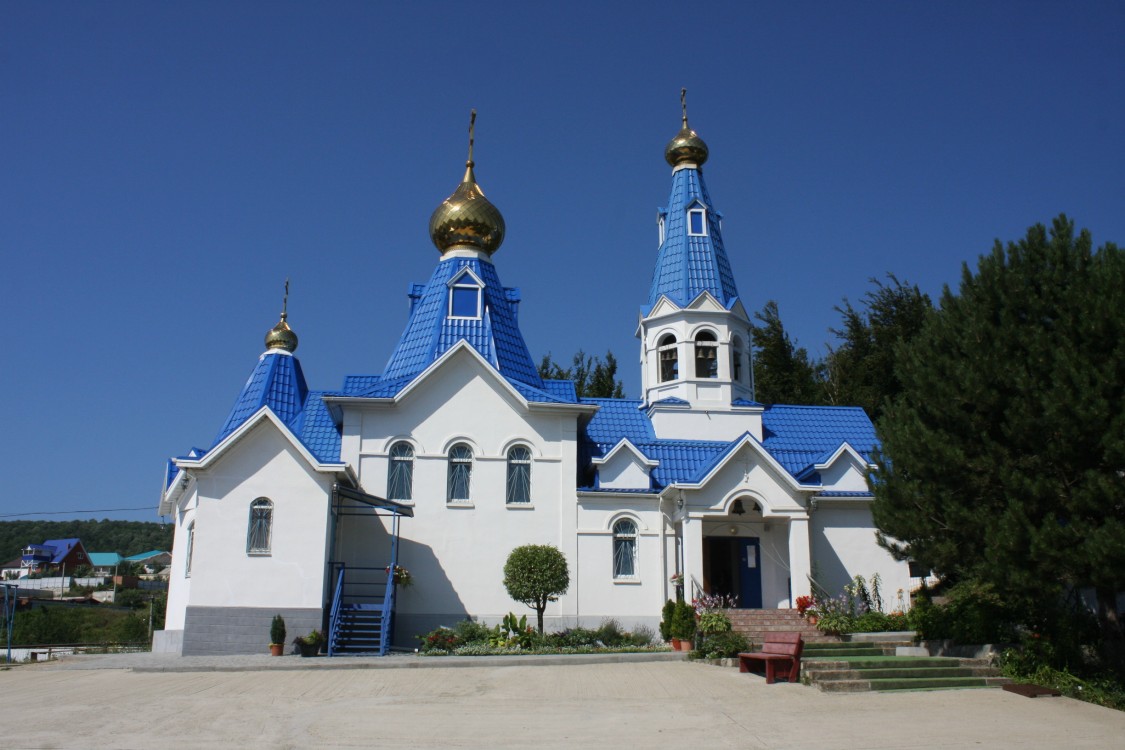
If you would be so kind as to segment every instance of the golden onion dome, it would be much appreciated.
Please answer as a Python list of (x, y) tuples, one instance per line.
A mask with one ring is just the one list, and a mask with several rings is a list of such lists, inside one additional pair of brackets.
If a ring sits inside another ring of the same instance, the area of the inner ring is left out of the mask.
[(293, 354), (298, 345), (298, 338), (287, 323), (287, 300), (290, 280), (286, 279), (285, 286), (285, 295), (283, 301), (283, 309), (278, 323), (268, 331), (265, 337), (265, 342), (267, 350), (281, 349)]
[(694, 130), (689, 127), (686, 105), (686, 89), (681, 89), (682, 127), (678, 134), (668, 143), (665, 149), (665, 159), (673, 167), (686, 163), (691, 163), (700, 168), (706, 161), (710, 152), (705, 143)]
[(432, 241), (442, 254), (455, 246), (468, 246), (477, 248), (491, 255), (499, 248), (504, 239), (505, 223), (500, 211), (487, 199), (476, 181), (472, 157), (475, 110), (472, 110), (470, 126), (469, 154), (463, 179), (454, 192), (435, 209), (430, 219), (429, 230)]
[(280, 349), (293, 353), (298, 346), (298, 337), (292, 330), (286, 321), (287, 315), (282, 313), (280, 321), (266, 334), (265, 341), (267, 350)]

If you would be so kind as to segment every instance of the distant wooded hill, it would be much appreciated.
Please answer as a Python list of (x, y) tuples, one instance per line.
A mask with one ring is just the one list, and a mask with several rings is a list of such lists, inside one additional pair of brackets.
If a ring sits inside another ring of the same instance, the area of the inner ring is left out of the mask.
[(105, 520), (38, 521), (10, 521), (0, 522), (0, 565), (19, 557), (22, 548), (29, 544), (37, 544), (49, 539), (80, 538), (87, 552), (117, 552), (125, 557), (153, 550), (170, 550), (173, 538), (173, 525), (151, 522)]

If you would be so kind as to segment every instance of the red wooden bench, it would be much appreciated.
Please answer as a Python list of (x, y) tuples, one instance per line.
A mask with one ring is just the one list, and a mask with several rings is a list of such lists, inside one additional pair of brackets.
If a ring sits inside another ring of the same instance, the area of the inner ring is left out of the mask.
[(773, 684), (778, 675), (787, 675), (788, 682), (795, 683), (799, 681), (800, 669), (800, 659), (803, 648), (803, 641), (799, 633), (795, 632), (769, 633), (759, 652), (738, 653), (740, 672), (759, 671), (750, 667), (762, 661), (765, 665), (766, 684)]

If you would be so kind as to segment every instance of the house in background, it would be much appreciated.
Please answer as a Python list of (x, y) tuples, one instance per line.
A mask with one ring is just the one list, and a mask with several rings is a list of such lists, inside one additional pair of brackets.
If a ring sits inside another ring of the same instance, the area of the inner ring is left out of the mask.
[[(813, 583), (836, 592), (855, 575), (879, 573), (886, 591), (909, 588), (909, 571), (876, 543), (866, 476), (877, 441), (872, 423), (860, 408), (761, 404), (755, 398), (750, 324), (722, 241), (722, 221), (702, 178), (709, 149), (689, 126), (685, 109), (681, 129), (664, 151), (672, 172), (668, 203), (658, 211), (655, 261), (637, 269), (639, 316), (619, 323), (636, 329), (642, 373), (639, 399), (578, 398), (573, 382), (542, 379), (518, 326), (520, 291), (502, 284), (494, 258), (505, 237), (504, 219), (477, 184), (471, 146), (463, 181), (432, 215), (428, 229), (440, 255), (430, 281), (410, 286), (406, 328), (380, 374), (347, 376), (338, 391), (309, 389), (285, 309), (213, 442), (170, 461), (159, 512), (176, 520), (166, 626), (154, 639), (154, 650), (188, 654), (261, 652), (273, 614), (282, 613), (292, 633), (327, 628), (332, 653), (384, 653), (391, 644), (413, 647), (413, 636), (469, 616), (491, 623), (517, 608), (502, 586), (502, 568), (511, 549), (522, 544), (551, 544), (561, 549), (570, 564), (571, 588), (545, 612), (548, 627), (593, 626), (612, 616), (626, 627), (658, 624), (663, 601), (678, 594), (670, 578), (683, 576), (685, 595), (724, 594), (746, 609), (788, 609)], [(397, 564), (410, 570), (415, 585), (403, 591), (387, 573)]]
[(123, 558), (127, 563), (142, 565), (146, 575), (153, 575), (158, 574), (165, 570), (171, 563), (172, 558), (170, 552), (159, 550), (152, 550)]
[(90, 565), (93, 567), (95, 576), (110, 576), (115, 574), (124, 558), (119, 554), (115, 552), (89, 552)]
[(73, 572), (76, 568), (90, 564), (89, 558), (79, 538), (47, 540), (40, 544), (30, 544), (21, 551), (21, 568), (24, 574), (39, 573), (58, 573), (64, 575), (68, 572)]

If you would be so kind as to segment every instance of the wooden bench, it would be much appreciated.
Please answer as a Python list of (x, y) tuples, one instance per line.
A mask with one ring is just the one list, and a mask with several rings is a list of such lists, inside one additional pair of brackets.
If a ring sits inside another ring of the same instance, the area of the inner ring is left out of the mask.
[(769, 633), (759, 652), (738, 653), (740, 672), (758, 671), (750, 667), (762, 661), (765, 665), (766, 684), (773, 684), (778, 675), (787, 675), (788, 682), (795, 683), (799, 681), (800, 671), (800, 659), (803, 648), (803, 641), (799, 633), (795, 632)]

